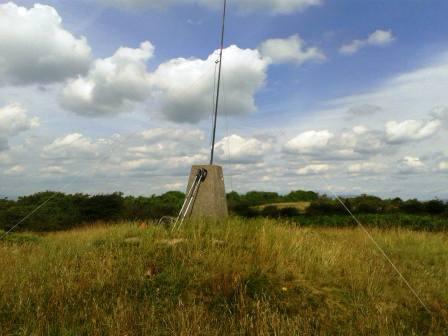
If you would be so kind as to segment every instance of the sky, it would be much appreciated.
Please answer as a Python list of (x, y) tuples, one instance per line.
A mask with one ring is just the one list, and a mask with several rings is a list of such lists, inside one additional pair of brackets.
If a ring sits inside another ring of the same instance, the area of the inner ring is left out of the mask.
[[(387, 197), (448, 199), (448, 93), (448, 20), (448, 2), (440, 0), (415, 1), (299, 0), (229, 0), (216, 149), (216, 163), (223, 166), (227, 191), (263, 190), (284, 193), (299, 189), (344, 195), (371, 194)], [(159, 194), (169, 190), (185, 190), (191, 165), (209, 163), (212, 115), (221, 22), (222, 0), (49, 0), (39, 3), (27, 1), (0, 1), (0, 197), (12, 198), (46, 190), (97, 194), (118, 191), (134, 195)]]

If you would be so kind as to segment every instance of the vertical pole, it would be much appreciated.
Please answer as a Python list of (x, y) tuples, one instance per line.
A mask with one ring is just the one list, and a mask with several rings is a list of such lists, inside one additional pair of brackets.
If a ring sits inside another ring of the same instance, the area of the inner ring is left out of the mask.
[(227, 0), (224, 0), (223, 10), (222, 23), (221, 44), (220, 48), (219, 67), (218, 81), (217, 86), (216, 99), (214, 115), (213, 133), (212, 138), (212, 143), (211, 154), (210, 165), (213, 165), (214, 159), (214, 154), (216, 135), (217, 122), (219, 102), (220, 90), (221, 74), (222, 68), (223, 54), (224, 44), (225, 28), (226, 10)]

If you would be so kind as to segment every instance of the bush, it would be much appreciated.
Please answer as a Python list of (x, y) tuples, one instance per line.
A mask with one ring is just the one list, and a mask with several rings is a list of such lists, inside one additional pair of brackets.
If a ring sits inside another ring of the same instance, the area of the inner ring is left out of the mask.
[(260, 214), (265, 217), (274, 218), (276, 218), (280, 216), (280, 213), (277, 207), (275, 206), (267, 206), (262, 209)]
[(279, 216), (288, 218), (300, 216), (301, 215), (300, 211), (296, 208), (292, 207), (287, 207), (279, 210)]
[(413, 214), (418, 214), (423, 212), (424, 208), (423, 203), (422, 203), (415, 199), (410, 199), (412, 200), (408, 200), (402, 203), (400, 209), (401, 210), (406, 213)]
[(361, 196), (350, 199), (349, 202), (354, 213), (373, 214), (379, 213), (383, 213), (386, 207), (386, 202), (379, 198), (374, 196), (365, 195), (361, 195)]
[(447, 210), (448, 206), (443, 201), (439, 200), (433, 200), (426, 202), (424, 205), (424, 210), (429, 214), (436, 215), (444, 213)]
[(314, 215), (318, 215), (339, 214), (345, 214), (346, 212), (345, 208), (341, 205), (338, 201), (329, 199), (320, 199), (312, 202), (307, 210), (307, 214)]
[(305, 202), (318, 200), (317, 199), (319, 198), (319, 194), (312, 191), (306, 191), (299, 190), (295, 191), (292, 191), (284, 197), (284, 201), (289, 202), (296, 202), (305, 201)]

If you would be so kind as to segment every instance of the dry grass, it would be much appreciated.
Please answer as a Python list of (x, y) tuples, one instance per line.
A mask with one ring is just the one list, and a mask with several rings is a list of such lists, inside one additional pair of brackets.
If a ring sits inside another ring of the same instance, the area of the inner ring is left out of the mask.
[(266, 204), (258, 206), (252, 207), (258, 210), (262, 210), (267, 207), (272, 206), (276, 207), (277, 209), (294, 208), (298, 210), (303, 213), (308, 209), (311, 204), (311, 202), (307, 202), (302, 201), (298, 202), (282, 202), (278, 203)]
[(160, 227), (141, 229), (131, 223), (113, 227), (99, 226), (37, 238), (31, 235), (21, 239), (18, 235), (10, 241), (0, 243), (0, 335), (8, 335), (445, 335), (448, 329), (448, 236), (442, 233), (436, 234), (406, 231), (372, 231), (375, 237), (419, 293), (432, 312), (427, 313), (358, 229), (300, 229), (281, 222), (267, 220), (245, 221), (234, 219), (226, 225), (192, 224), (173, 234)]

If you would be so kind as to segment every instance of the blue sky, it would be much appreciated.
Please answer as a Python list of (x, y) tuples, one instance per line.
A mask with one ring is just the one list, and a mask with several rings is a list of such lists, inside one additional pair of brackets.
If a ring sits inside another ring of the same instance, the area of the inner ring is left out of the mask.
[[(224, 85), (218, 135), (218, 160), (224, 167), (233, 189), (244, 191), (253, 189), (286, 191), (302, 188), (351, 194), (366, 192), (383, 196), (422, 197), (448, 197), (440, 187), (448, 175), (448, 154), (446, 150), (448, 105), (443, 89), (448, 82), (447, 1), (372, 1), (288, 0), (284, 2), (274, 0), (230, 2), (226, 38), (226, 50), (224, 62)], [(221, 13), (218, 0), (159, 1), (117, 0), (45, 1), (41, 5), (28, 1), (0, 2), (0, 102), (0, 164), (2, 168), (0, 195), (14, 196), (44, 189), (62, 189), (66, 191), (104, 192), (119, 190), (134, 194), (158, 193), (171, 189), (184, 190), (189, 164), (207, 162), (210, 121), (214, 50), (218, 48)], [(322, 183), (321, 175), (326, 175), (331, 183)]]

